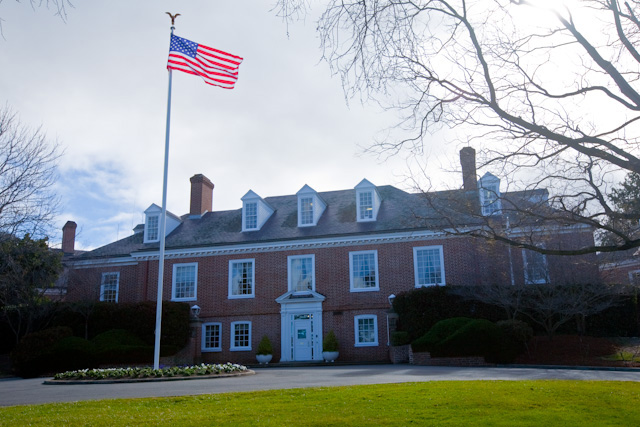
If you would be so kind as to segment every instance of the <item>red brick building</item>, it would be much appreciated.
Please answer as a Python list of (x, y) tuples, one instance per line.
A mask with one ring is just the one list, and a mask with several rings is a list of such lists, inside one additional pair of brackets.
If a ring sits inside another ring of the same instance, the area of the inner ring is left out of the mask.
[[(390, 186), (376, 186), (364, 179), (351, 190), (319, 192), (305, 185), (297, 194), (262, 198), (250, 190), (242, 199), (242, 209), (212, 212), (213, 185), (204, 175), (195, 175), (191, 180), (191, 204), (189, 213), (180, 217), (168, 213), (163, 291), (165, 300), (182, 301), (199, 306), (202, 327), (197, 340), (203, 362), (255, 363), (255, 352), (262, 336), (267, 335), (274, 345), (274, 361), (322, 360), (322, 339), (332, 329), (340, 342), (340, 360), (387, 361), (388, 357), (390, 299), (396, 294), (421, 286), (480, 285), (499, 282), (509, 284), (592, 281), (599, 276), (595, 257), (551, 257), (469, 237), (451, 235), (447, 230), (448, 219), (440, 218), (422, 194), (411, 194)], [(154, 301), (157, 296), (160, 208), (153, 204), (145, 212), (145, 223), (135, 227), (133, 235), (89, 252), (67, 258), (67, 265), (72, 271), (68, 294), (69, 299), (94, 298), (116, 302)], [(477, 184), (473, 149), (462, 149), (464, 189), (454, 192), (434, 193), (435, 199), (455, 196), (475, 203), (484, 215), (500, 216), (500, 208), (490, 194), (499, 194), (500, 182), (488, 173)], [(593, 241), (593, 234), (589, 228), (555, 230), (549, 241), (558, 246), (569, 240)], [(527, 197), (544, 197), (544, 193), (513, 192), (502, 195), (525, 202)], [(63, 239), (73, 240), (73, 230), (69, 229)]]

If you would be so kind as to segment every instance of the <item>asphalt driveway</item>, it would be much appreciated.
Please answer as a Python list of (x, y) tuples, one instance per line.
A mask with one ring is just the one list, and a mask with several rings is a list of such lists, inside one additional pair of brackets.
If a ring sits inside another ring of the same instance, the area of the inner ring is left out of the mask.
[(32, 379), (22, 379), (12, 378), (0, 380), (0, 406), (4, 406), (105, 399), (179, 396), (247, 391), (311, 387), (453, 380), (512, 380), (541, 379), (593, 380), (632, 381), (640, 382), (640, 370), (555, 369), (541, 368), (485, 368), (437, 367), (402, 365), (299, 367), (255, 369), (256, 375), (237, 377), (160, 382), (105, 384), (45, 385), (42, 378)]

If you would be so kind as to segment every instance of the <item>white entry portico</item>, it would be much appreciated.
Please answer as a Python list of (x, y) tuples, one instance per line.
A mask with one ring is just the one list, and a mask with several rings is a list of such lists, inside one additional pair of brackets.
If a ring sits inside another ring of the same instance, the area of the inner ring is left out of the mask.
[(322, 355), (322, 303), (326, 297), (314, 291), (310, 291), (303, 293), (289, 291), (275, 300), (281, 305), (281, 361), (302, 361), (323, 360)]

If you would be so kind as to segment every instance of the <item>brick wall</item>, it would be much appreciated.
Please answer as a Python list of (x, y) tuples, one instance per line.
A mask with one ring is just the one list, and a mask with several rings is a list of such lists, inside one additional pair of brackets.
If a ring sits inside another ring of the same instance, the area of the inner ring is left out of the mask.
[[(202, 359), (206, 362), (225, 362), (254, 363), (257, 346), (263, 335), (267, 335), (273, 343), (274, 361), (280, 360), (280, 305), (275, 300), (288, 291), (288, 256), (310, 254), (315, 255), (315, 290), (326, 298), (323, 304), (323, 334), (333, 329), (340, 344), (340, 360), (379, 361), (389, 360), (387, 321), (389, 295), (413, 289), (415, 285), (413, 255), (413, 247), (443, 245), (446, 283), (451, 284), (479, 285), (511, 282), (508, 247), (501, 244), (466, 238), (441, 238), (422, 241), (247, 254), (171, 259), (165, 261), (163, 294), (165, 300), (171, 300), (173, 268), (175, 264), (198, 263), (197, 299), (187, 303), (200, 305), (201, 309), (200, 318), (205, 322), (220, 322), (222, 326), (222, 352), (203, 352)], [(95, 289), (96, 299), (102, 272), (120, 271), (119, 302), (156, 301), (158, 261), (146, 261), (130, 266), (75, 270), (74, 286), (78, 292), (69, 294), (70, 299), (86, 299), (88, 290)], [(379, 291), (350, 292), (349, 251), (378, 250)], [(552, 280), (591, 281), (597, 276), (597, 266), (590, 256), (571, 258), (548, 257)], [(229, 260), (255, 259), (255, 298), (228, 299)], [(356, 347), (355, 342), (354, 317), (364, 314), (377, 316), (378, 346)], [(230, 351), (231, 325), (235, 321), (251, 321), (251, 351)], [(516, 283), (523, 283), (522, 253), (520, 249), (512, 248), (511, 259)], [(559, 235), (557, 239), (579, 238), (586, 239), (586, 235)], [(85, 294), (77, 290), (85, 287)]]

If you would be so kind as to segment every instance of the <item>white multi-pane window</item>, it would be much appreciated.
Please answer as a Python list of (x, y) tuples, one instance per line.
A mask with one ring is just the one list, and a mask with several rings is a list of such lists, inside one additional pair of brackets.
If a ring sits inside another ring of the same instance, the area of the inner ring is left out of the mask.
[(304, 197), (300, 199), (300, 225), (309, 225), (314, 223), (313, 198), (311, 197)]
[(354, 317), (355, 341), (355, 346), (378, 346), (378, 339), (377, 316), (373, 315), (360, 315)]
[(534, 251), (523, 249), (522, 252), (524, 268), (524, 276), (526, 284), (538, 284), (549, 283), (549, 277), (546, 257), (544, 254)]
[(481, 194), (482, 208), (483, 215), (492, 215), (499, 212), (500, 208), (499, 197), (499, 190), (497, 185), (493, 184), (488, 184), (480, 189)]
[(251, 322), (245, 321), (238, 322), (231, 322), (231, 351), (238, 351), (251, 350)]
[(204, 323), (202, 326), (202, 343), (201, 348), (203, 352), (210, 352), (221, 351), (222, 328), (221, 323)]
[(359, 192), (359, 220), (369, 220), (374, 218), (374, 214), (373, 193), (368, 191), (366, 192)]
[(296, 292), (306, 292), (315, 290), (315, 273), (314, 269), (315, 259), (314, 255), (303, 255), (299, 256), (289, 256), (288, 259), (289, 283), (289, 290)]
[(102, 275), (100, 291), (100, 301), (109, 302), (118, 302), (119, 282), (119, 272), (110, 272), (108, 273), (103, 273)]
[(147, 217), (146, 241), (157, 241), (159, 238), (159, 215), (152, 215)]
[(229, 261), (229, 298), (250, 298), (254, 297), (254, 286), (255, 278), (254, 259), (244, 259), (242, 260), (233, 260)]
[(440, 285), (445, 285), (445, 276), (442, 246), (429, 246), (427, 247), (417, 247), (413, 249), (414, 257), (414, 265), (415, 285), (416, 287)]
[(350, 252), (350, 287), (352, 292), (367, 291), (375, 291), (379, 290), (378, 275), (377, 251), (360, 251), (358, 252)]
[(486, 216), (492, 215), (501, 213), (500, 179), (488, 172), (479, 180), (479, 193), (482, 210), (482, 214)]
[(252, 230), (257, 229), (257, 222), (258, 218), (257, 207), (257, 202), (247, 202), (244, 207), (245, 211), (245, 230)]
[(183, 301), (196, 300), (197, 296), (197, 263), (191, 263), (187, 264), (176, 264), (173, 266), (172, 291), (172, 300), (177, 301)]

